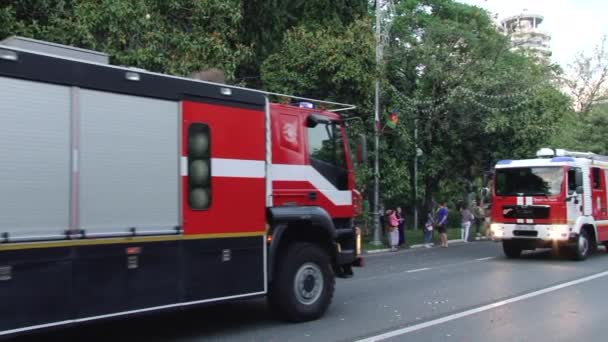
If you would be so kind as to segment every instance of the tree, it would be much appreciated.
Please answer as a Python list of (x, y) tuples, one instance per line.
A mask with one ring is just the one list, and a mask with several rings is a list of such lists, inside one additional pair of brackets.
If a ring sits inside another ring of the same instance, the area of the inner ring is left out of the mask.
[(580, 119), (589, 113), (593, 104), (598, 101), (608, 97), (608, 90), (607, 86), (608, 80), (608, 53), (607, 38), (605, 35), (600, 42), (595, 48), (592, 54), (587, 54), (584, 52), (579, 52), (572, 63), (568, 65), (567, 72), (563, 80), (566, 89), (574, 102), (574, 107)]
[[(498, 33), (487, 13), (479, 8), (447, 0), (405, 0), (398, 3), (391, 43), (388, 53), (388, 71), (387, 78), (394, 95), (390, 105), (405, 107), (411, 132), (416, 121), (419, 139), (418, 144), (425, 152), (421, 165), (426, 210), (430, 209), (434, 196), (453, 197), (454, 193), (443, 189), (453, 189), (455, 185), (463, 191), (499, 158), (527, 157), (554, 133), (568, 103), (567, 99), (553, 86), (554, 68), (538, 63), (526, 56), (509, 51), (509, 41)], [(412, 156), (415, 147), (396, 140), (388, 150), (396, 148), (407, 149), (403, 157)]]
[(374, 41), (368, 20), (359, 20), (343, 29), (339, 27), (331, 27), (312, 30), (302, 26), (297, 27), (287, 32), (280, 49), (275, 53), (269, 56), (262, 65), (261, 74), (265, 89), (276, 92), (294, 94), (307, 97), (355, 104), (368, 109), (372, 93), (371, 85), (375, 75), (374, 48)]
[(221, 69), (228, 79), (233, 79), (237, 67), (251, 56), (251, 48), (240, 43), (239, 28), (242, 20), (240, 0), (210, 0), (206, 1), (186, 0), (111, 0), (89, 1), (65, 0), (23, 0), (16, 2), (3, 2), (0, 6), (0, 18), (3, 24), (0, 30), (0, 36), (18, 35), (105, 52), (111, 55), (112, 63), (138, 67), (154, 71), (186, 76), (198, 71), (213, 68)]
[(239, 68), (239, 78), (251, 87), (260, 87), (262, 84), (257, 76), (260, 74), (263, 62), (271, 55), (280, 50), (284, 42), (283, 37), (290, 30), (296, 27), (304, 28), (310, 31), (333, 27), (338, 30), (343, 30), (356, 20), (364, 17), (367, 13), (367, 0), (336, 0), (332, 1), (320, 0), (248, 0), (243, 2), (243, 24), (241, 30), (241, 36), (244, 43), (253, 47), (254, 55)]

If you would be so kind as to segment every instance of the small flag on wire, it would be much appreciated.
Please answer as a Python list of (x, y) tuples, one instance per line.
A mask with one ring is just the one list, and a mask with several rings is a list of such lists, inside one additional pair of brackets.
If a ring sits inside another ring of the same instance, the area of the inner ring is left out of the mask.
[(397, 111), (395, 110), (393, 110), (388, 116), (388, 120), (386, 124), (386, 126), (387, 126), (392, 129), (395, 129), (397, 125), (399, 120)]

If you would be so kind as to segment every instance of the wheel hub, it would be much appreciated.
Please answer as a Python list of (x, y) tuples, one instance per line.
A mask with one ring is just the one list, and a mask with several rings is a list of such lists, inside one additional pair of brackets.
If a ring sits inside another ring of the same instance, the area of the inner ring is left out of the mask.
[(578, 240), (578, 247), (581, 254), (584, 255), (586, 254), (589, 247), (588, 244), (589, 244), (588, 241), (584, 235), (581, 235)]
[(295, 275), (294, 290), (297, 299), (301, 304), (310, 305), (316, 302), (321, 295), (323, 289), (324, 281), (322, 272), (319, 266), (313, 263), (304, 263), (298, 270)]

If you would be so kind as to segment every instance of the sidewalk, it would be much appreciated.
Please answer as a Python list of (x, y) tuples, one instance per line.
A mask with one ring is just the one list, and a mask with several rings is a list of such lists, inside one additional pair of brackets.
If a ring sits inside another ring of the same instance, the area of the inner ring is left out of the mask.
[[(391, 251), (391, 249), (389, 248), (381, 248), (383, 249), (365, 250), (364, 249), (363, 254), (369, 254), (386, 253)], [(399, 251), (402, 251), (411, 249), (415, 249), (424, 248), (426, 244), (416, 244), (410, 246), (406, 249), (399, 249)], [(476, 239), (472, 241), (470, 241), (470, 243), (474, 242), (491, 241), (491, 240), (484, 237), (476, 237)], [(453, 243), (463, 243), (463, 239), (451, 239), (453, 240), (448, 240), (448, 243), (452, 244)], [(434, 244), (431, 248), (439, 248), (439, 245)]]

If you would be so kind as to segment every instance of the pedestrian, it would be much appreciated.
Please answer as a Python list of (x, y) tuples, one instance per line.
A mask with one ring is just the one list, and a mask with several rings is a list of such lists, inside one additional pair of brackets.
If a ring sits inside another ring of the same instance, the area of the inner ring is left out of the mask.
[(484, 226), (485, 222), (485, 213), (484, 209), (479, 200), (477, 200), (475, 206), (473, 210), (475, 229), (476, 236), (478, 239), (481, 235), (481, 228)]
[(491, 228), (490, 230), (491, 222), (491, 205), (488, 205), (486, 210), (485, 213), (485, 226), (484, 224), (485, 231), (485, 235), (486, 239), (490, 239), (491, 237)]
[(399, 242), (399, 237), (398, 228), (399, 222), (395, 210), (388, 210), (387, 212), (388, 216), (388, 220), (389, 225), (388, 229), (390, 245), (391, 245), (391, 251), (397, 251), (397, 247)]
[(401, 247), (405, 247), (406, 243), (405, 230), (405, 220), (401, 207), (397, 207), (396, 212), (396, 216), (398, 220), (398, 232), (399, 240), (398, 245), (401, 249)]
[(469, 238), (469, 232), (472, 221), (474, 218), (473, 214), (471, 212), (468, 208), (466, 203), (462, 205), (460, 210), (461, 216), (461, 238), (463, 242), (467, 243)]
[(446, 202), (441, 202), (440, 207), (437, 212), (437, 230), (439, 233), (441, 241), (441, 247), (446, 248), (448, 247), (447, 231), (448, 213), (449, 212), (447, 207)]
[(433, 216), (432, 211), (428, 213), (427, 218), (424, 229), (424, 246), (427, 248), (431, 248), (433, 244), (432, 241), (432, 237), (434, 225), (434, 218)]

